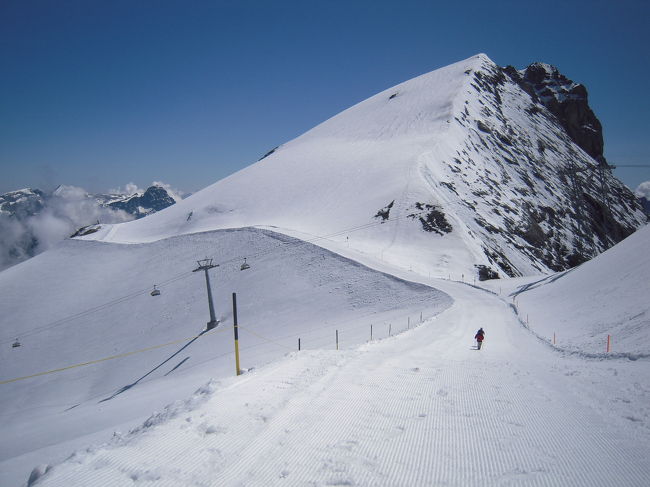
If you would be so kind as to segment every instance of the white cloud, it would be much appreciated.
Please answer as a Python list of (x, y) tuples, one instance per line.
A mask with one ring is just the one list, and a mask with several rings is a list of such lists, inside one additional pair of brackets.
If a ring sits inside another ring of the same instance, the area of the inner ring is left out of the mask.
[(645, 181), (639, 185), (635, 191), (635, 195), (638, 197), (644, 197), (649, 200), (650, 200), (650, 181)]
[(35, 254), (45, 251), (62, 240), (68, 237), (79, 228), (99, 221), (103, 223), (117, 223), (132, 220), (133, 216), (121, 210), (103, 207), (82, 188), (71, 186), (60, 186), (51, 196), (45, 200), (45, 207), (37, 214), (20, 221), (5, 215), (0, 215), (0, 270), (24, 260)]
[(124, 188), (120, 187), (115, 189), (111, 189), (108, 191), (112, 194), (117, 194), (132, 195), (137, 193), (140, 194), (144, 193), (145, 190), (138, 187), (138, 185), (132, 182), (128, 182), (130, 183), (125, 184)]

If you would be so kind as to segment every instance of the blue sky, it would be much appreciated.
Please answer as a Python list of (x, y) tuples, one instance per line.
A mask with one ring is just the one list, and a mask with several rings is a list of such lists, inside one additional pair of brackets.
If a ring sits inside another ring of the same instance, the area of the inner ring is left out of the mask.
[[(344, 109), (388, 87), (483, 51), (498, 64), (524, 67), (537, 60), (556, 65), (567, 77), (587, 85), (591, 105), (604, 127), (606, 156), (611, 164), (650, 164), (648, 81), (650, 77), (650, 6), (642, 1), (447, 2), (427, 1), (185, 1), (1, 0), (0, 9), (0, 192), (26, 187), (48, 189), (62, 183), (80, 186), (92, 191), (103, 191), (133, 182), (142, 187), (157, 179), (185, 191), (196, 191), (252, 163), (270, 149), (297, 136)], [(630, 188), (650, 179), (650, 168), (619, 168), (615, 172)]]

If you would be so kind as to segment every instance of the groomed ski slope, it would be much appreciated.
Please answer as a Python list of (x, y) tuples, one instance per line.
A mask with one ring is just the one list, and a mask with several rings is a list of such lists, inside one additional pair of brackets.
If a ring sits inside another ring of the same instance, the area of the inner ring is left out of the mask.
[[(232, 292), (237, 292), (241, 365), (245, 369), (262, 366), (296, 350), (300, 338), (302, 349), (334, 348), (337, 329), (341, 347), (352, 347), (366, 342), (372, 324), (377, 335), (386, 335), (392, 322), (394, 334), (419, 319), (433, 316), (451, 305), (451, 298), (425, 285), (400, 280), (309, 243), (264, 230), (249, 228), (178, 236), (146, 244), (124, 245), (68, 240), (49, 251), (0, 273), (0, 425), (0, 486), (20, 484), (38, 462), (59, 463), (75, 450), (111, 437), (113, 430), (131, 428), (176, 399), (186, 397), (208, 380), (230, 376), (235, 369), (232, 323)], [(202, 334), (209, 317), (204, 274), (191, 272), (206, 255), (220, 266), (210, 271), (216, 316), (222, 323), (215, 330)], [(158, 297), (149, 296), (154, 283), (163, 293)], [(246, 255), (251, 268), (244, 271), (239, 270)], [(22, 346), (11, 347), (18, 337)]]
[[(54, 468), (37, 484), (42, 486), (133, 485), (179, 486), (360, 485), (412, 486), (417, 485), (472, 485), (643, 486), (650, 477), (650, 433), (646, 406), (650, 401), (647, 361), (590, 360), (560, 353), (525, 330), (502, 298), (457, 282), (437, 282), (437, 286), (456, 300), (453, 306), (442, 314), (401, 335), (345, 351), (326, 350), (298, 352), (244, 376), (209, 383), (186, 402), (177, 402), (127, 435), (115, 437), (110, 444), (80, 452)], [(483, 350), (476, 351), (471, 337), (480, 325), (488, 332)]]

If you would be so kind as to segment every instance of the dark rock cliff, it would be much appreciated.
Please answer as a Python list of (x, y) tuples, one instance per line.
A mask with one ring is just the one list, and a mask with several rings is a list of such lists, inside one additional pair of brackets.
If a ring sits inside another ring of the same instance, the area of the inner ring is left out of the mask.
[(541, 103), (556, 117), (571, 139), (588, 154), (597, 161), (604, 162), (603, 155), (604, 141), (603, 143), (602, 125), (588, 104), (588, 94), (584, 85), (576, 83), (560, 73), (557, 68), (544, 63), (534, 63), (520, 72), (510, 65), (503, 70), (528, 93), (534, 101)]
[(137, 195), (123, 201), (118, 201), (107, 204), (113, 208), (123, 210), (139, 218), (151, 213), (167, 208), (175, 203), (174, 199), (170, 196), (164, 188), (155, 185), (148, 188), (141, 196)]

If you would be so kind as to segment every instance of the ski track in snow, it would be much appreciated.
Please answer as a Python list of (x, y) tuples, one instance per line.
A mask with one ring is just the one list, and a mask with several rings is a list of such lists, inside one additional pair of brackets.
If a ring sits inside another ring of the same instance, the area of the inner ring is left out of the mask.
[[(648, 370), (646, 363), (602, 363), (564, 357), (545, 346), (521, 326), (506, 304), (493, 295), (453, 283), (440, 283), (442, 290), (453, 295), (457, 302), (447, 311), (419, 327), (397, 336), (347, 351), (309, 351), (289, 354), (285, 359), (234, 380), (230, 388), (210, 392), (208, 400), (194, 409), (178, 407), (180, 413), (133, 433), (116, 444), (80, 454), (53, 469), (38, 485), (217, 485), (222, 486), (319, 485), (544, 485), (573, 486), (646, 485), (650, 467), (647, 461), (650, 444), (648, 420), (624, 416), (631, 402), (612, 396), (617, 384), (611, 368), (637, 366), (640, 375)], [(470, 340), (479, 325), (486, 327), (485, 349), (477, 352)], [(650, 397), (647, 389), (631, 403), (642, 403)]]

